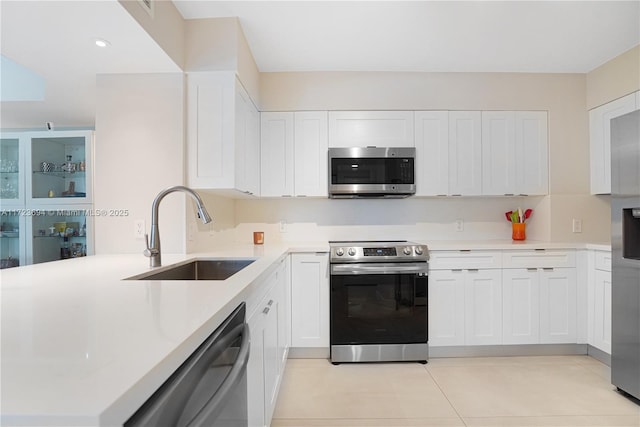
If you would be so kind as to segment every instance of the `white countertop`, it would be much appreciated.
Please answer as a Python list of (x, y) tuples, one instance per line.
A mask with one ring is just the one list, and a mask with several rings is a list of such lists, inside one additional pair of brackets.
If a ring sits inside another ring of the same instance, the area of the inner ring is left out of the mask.
[(546, 249), (582, 249), (605, 250), (611, 250), (611, 245), (607, 243), (605, 244), (583, 243), (571, 243), (553, 242), (529, 240), (522, 241), (504, 240), (458, 241), (451, 240), (443, 241), (428, 241), (417, 239), (416, 242), (426, 244), (431, 251), (458, 250), (523, 250)]
[(194, 258), (257, 258), (254, 262), (225, 281), (127, 281), (123, 279), (149, 270), (148, 260), (140, 254), (93, 256), (3, 270), (0, 274), (1, 320), (1, 425), (118, 425), (126, 420), (233, 310), (247, 297), (276, 261), (288, 252), (328, 251), (328, 244), (241, 246), (218, 252), (178, 255), (163, 254), (163, 266)]
[[(224, 281), (128, 281), (123, 279), (149, 271), (148, 260), (139, 254), (94, 256), (9, 269), (0, 271), (1, 325), (1, 425), (117, 425), (125, 421), (235, 308), (248, 297), (278, 259), (290, 252), (323, 252), (329, 249), (327, 242), (257, 246), (252, 245), (238, 246), (227, 250), (194, 254), (163, 254), (163, 266), (198, 258), (256, 258), (255, 262)], [(431, 250), (570, 249), (610, 250), (610, 245), (563, 244), (543, 242), (488, 241), (484, 242), (426, 242)]]

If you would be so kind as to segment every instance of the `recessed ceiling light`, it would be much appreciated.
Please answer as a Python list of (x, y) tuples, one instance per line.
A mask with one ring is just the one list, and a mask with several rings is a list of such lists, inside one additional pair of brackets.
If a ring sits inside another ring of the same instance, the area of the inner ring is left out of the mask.
[(95, 41), (96, 46), (103, 48), (106, 47), (110, 46), (110, 42), (104, 39), (96, 38)]

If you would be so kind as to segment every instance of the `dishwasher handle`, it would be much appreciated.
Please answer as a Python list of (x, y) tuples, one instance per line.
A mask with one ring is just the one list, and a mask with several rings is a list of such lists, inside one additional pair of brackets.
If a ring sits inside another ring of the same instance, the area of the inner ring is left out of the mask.
[(225, 379), (223, 383), (205, 405), (188, 424), (189, 427), (207, 427), (211, 424), (209, 420), (218, 418), (216, 414), (221, 412), (231, 395), (234, 388), (241, 380), (246, 371), (249, 359), (250, 341), (250, 332), (248, 324), (245, 323), (241, 326), (236, 327), (238, 328), (242, 327), (242, 339), (239, 352), (231, 370)]

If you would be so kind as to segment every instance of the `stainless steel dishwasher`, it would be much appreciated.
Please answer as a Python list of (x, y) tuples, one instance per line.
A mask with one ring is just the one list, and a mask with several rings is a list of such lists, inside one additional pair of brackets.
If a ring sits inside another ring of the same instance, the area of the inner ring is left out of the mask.
[(169, 378), (140, 408), (123, 426), (141, 426), (238, 427), (248, 425), (247, 399), (247, 366), (249, 354), (249, 329), (245, 321), (245, 303), (242, 303)]

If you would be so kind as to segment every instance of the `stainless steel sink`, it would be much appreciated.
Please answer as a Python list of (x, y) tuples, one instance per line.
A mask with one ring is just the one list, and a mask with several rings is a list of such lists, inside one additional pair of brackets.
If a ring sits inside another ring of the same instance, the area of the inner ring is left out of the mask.
[(209, 260), (196, 260), (174, 266), (170, 266), (157, 271), (153, 271), (127, 278), (126, 280), (224, 280), (256, 261), (252, 259), (211, 259)]

